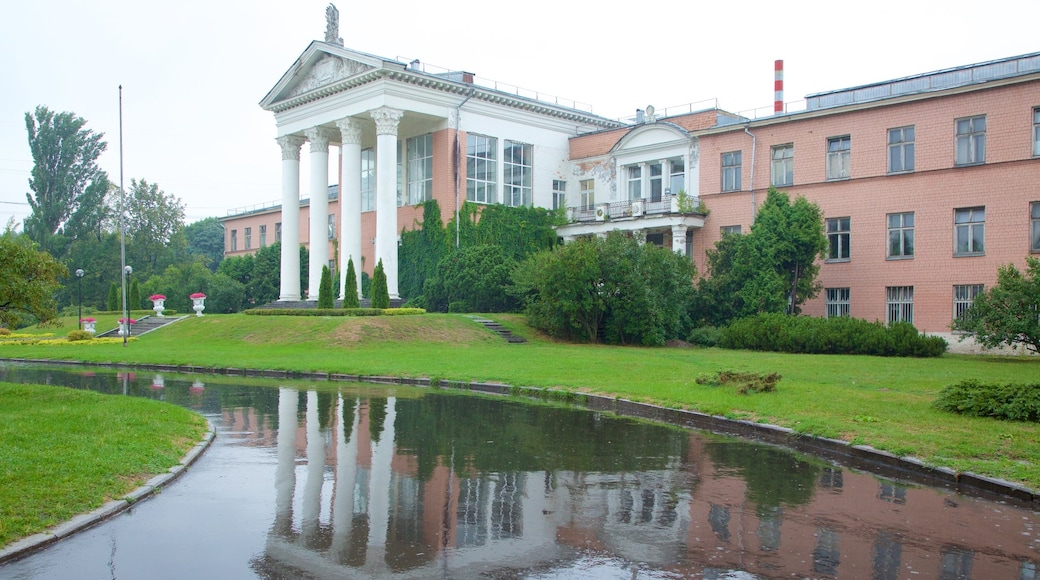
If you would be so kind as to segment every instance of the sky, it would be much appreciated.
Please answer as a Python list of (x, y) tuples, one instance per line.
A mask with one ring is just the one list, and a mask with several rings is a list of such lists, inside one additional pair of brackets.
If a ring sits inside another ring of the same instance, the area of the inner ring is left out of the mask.
[[(652, 104), (659, 113), (693, 102), (759, 117), (772, 111), (774, 60), (784, 59), (785, 102), (797, 102), (809, 94), (1039, 51), (1040, 2), (1033, 0), (995, 0), (985, 3), (881, 0), (862, 4), (811, 0), (781, 3), (750, 0), (740, 3), (663, 0), (647, 5), (529, 0), (525, 3), (409, 0), (350, 4), (337, 0), (344, 47), (405, 62), (415, 59), (442, 69), (465, 70), (480, 77), (583, 103), (600, 116), (623, 119)], [(122, 89), (123, 179), (127, 188), (132, 178), (152, 182), (186, 204), (186, 222), (228, 215), (228, 211), (280, 200), (281, 164), (273, 115), (257, 105), (312, 41), (324, 39), (326, 0), (274, 2), (267, 0), (184, 0), (158, 3), (135, 0), (22, 0), (5, 4), (0, 17), (0, 227), (29, 216), (28, 181), (32, 167), (24, 116), (40, 105), (84, 117), (87, 128), (104, 134), (109, 147), (98, 162), (117, 185), (120, 177), (120, 84)]]

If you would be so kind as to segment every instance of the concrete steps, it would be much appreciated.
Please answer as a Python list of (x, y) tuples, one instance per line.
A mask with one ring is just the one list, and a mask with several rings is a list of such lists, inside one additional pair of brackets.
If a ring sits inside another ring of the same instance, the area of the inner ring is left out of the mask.
[[(137, 319), (137, 322), (131, 326), (130, 336), (141, 336), (164, 326), (188, 317), (190, 315), (185, 315), (174, 317), (159, 317), (147, 315)], [(118, 327), (96, 334), (95, 338), (119, 336), (118, 331)]]
[(506, 329), (499, 323), (492, 320), (473, 317), (469, 317), (509, 343), (514, 344), (526, 343), (527, 341), (522, 337), (516, 336)]

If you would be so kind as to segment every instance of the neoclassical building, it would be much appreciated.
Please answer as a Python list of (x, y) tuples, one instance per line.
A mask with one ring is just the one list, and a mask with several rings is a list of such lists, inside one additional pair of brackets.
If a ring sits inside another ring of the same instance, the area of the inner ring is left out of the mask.
[[(723, 235), (747, 232), (771, 185), (820, 205), (830, 248), (820, 267), (821, 294), (804, 308), (818, 317), (847, 315), (886, 322), (905, 320), (928, 332), (943, 333), (981, 290), (995, 283), (998, 266), (1009, 263), (1024, 267), (1026, 257), (1040, 251), (1040, 52), (810, 95), (800, 104), (760, 117), (743, 116), (712, 106), (655, 112), (650, 106), (631, 119), (617, 120), (594, 115), (577, 103), (484, 80), (464, 71), (435, 71), (417, 61), (405, 63), (343, 48), (332, 19), (324, 42), (313, 41), (260, 103), (275, 116), (283, 166), (282, 202), (242, 210), (224, 219), (228, 255), (245, 254), (274, 241), (282, 241), (281, 301), (299, 300), (300, 266), (308, 268), (308, 299), (315, 299), (322, 265), (345, 273), (347, 260), (368, 273), (382, 260), (392, 298), (397, 296), (397, 246), (400, 230), (416, 228), (425, 200), (437, 200), (447, 222), (464, 202), (566, 208), (569, 223), (557, 229), (563, 241), (618, 230), (689, 256), (703, 275), (707, 252)], [(310, 166), (310, 191), (300, 192), (300, 156), (305, 144)], [(328, 183), (329, 162), (338, 162), (339, 183)], [(310, 248), (310, 264), (299, 265), (297, 247)]]

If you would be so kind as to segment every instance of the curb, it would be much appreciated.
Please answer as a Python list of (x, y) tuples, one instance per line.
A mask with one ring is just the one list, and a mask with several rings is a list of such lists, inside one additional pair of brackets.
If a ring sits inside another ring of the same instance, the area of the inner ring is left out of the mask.
[(127, 510), (138, 502), (148, 498), (162, 488), (168, 485), (185, 473), (188, 467), (194, 463), (211, 444), (216, 436), (216, 430), (212, 422), (207, 419), (208, 429), (202, 440), (198, 443), (180, 460), (179, 464), (172, 467), (165, 473), (154, 476), (141, 486), (126, 495), (122, 499), (109, 501), (99, 508), (88, 513), (78, 515), (46, 531), (29, 536), (16, 541), (0, 550), (0, 564), (19, 559), (51, 545), (68, 537), (97, 525)]

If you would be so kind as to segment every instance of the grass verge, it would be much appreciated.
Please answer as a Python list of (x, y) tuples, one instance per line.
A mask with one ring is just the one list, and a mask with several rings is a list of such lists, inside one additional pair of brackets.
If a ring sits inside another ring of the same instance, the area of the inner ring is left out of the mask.
[(183, 408), (150, 400), (109, 396), (59, 387), (0, 383), (0, 545), (43, 531), (76, 515), (96, 509), (109, 500), (121, 498), (145, 481), (179, 463), (181, 457), (201, 439), (207, 427), (203, 418)]

